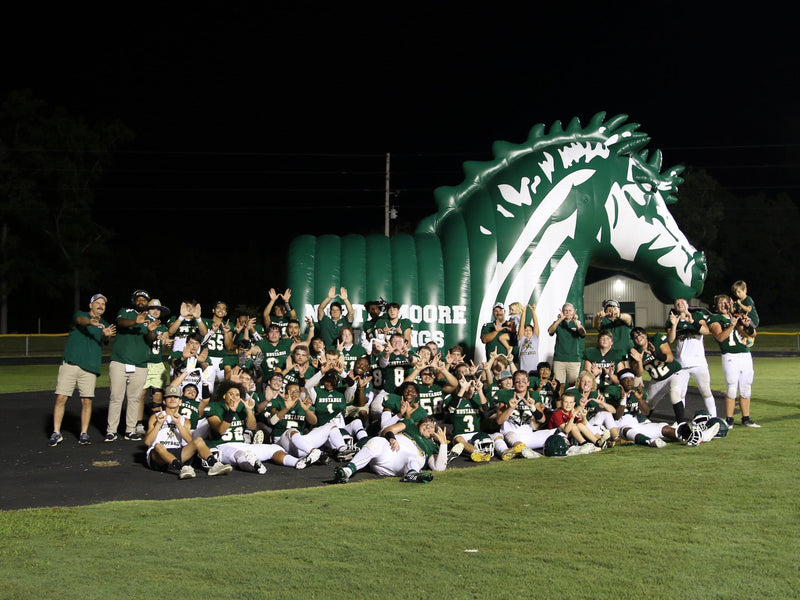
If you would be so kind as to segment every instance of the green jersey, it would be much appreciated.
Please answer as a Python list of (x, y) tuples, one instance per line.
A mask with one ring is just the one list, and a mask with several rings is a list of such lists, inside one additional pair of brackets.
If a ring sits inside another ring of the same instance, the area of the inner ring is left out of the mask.
[(317, 423), (316, 427), (324, 425), (339, 416), (343, 419), (346, 408), (346, 403), (344, 395), (339, 391), (335, 389), (329, 391), (320, 385), (314, 388), (316, 395), (313, 406), (315, 415), (317, 416)]
[[(384, 399), (383, 406), (384, 410), (389, 410), (392, 415), (397, 415), (400, 411), (401, 398), (398, 394), (391, 393)], [(410, 420), (415, 423), (418, 423), (429, 415), (426, 410), (420, 406), (411, 415)]]
[[(292, 409), (288, 411), (280, 421), (272, 427), (272, 436), (274, 441), (277, 441), (280, 436), (288, 429), (294, 429), (302, 433), (307, 425), (306, 420), (306, 415), (299, 401)], [(265, 414), (265, 418), (269, 419), (270, 408), (279, 411), (284, 410), (286, 406), (284, 398), (279, 396), (273, 399)]]
[(266, 339), (262, 339), (256, 343), (262, 351), (264, 356), (264, 367), (265, 371), (274, 371), (276, 368), (281, 369), (285, 368), (286, 358), (290, 355), (293, 342), (287, 338), (282, 338), (274, 345)]
[(666, 356), (662, 353), (660, 349), (663, 344), (668, 342), (665, 334), (658, 332), (648, 339), (654, 346), (656, 352), (652, 353), (646, 348), (643, 350), (638, 348), (642, 353), (642, 362), (643, 368), (649, 375), (652, 380), (662, 381), (681, 369), (681, 365), (678, 361), (674, 359), (670, 362), (666, 361)]
[(454, 395), (450, 397), (445, 409), (451, 417), (453, 430), (453, 436), (475, 433), (479, 431), (479, 425), (482, 414), (480, 398), (476, 393), (470, 398), (464, 398)]
[(424, 456), (426, 461), (431, 457), (438, 455), (439, 445), (431, 439), (422, 436), (418, 428), (418, 423), (410, 419), (406, 419), (402, 421), (405, 425), (404, 431), (397, 435), (405, 435), (414, 442)]
[[(208, 357), (225, 357), (228, 353), (225, 344), (225, 335), (222, 323), (217, 327), (216, 331), (213, 330), (214, 324), (213, 319), (204, 318), (203, 321), (206, 325), (208, 332), (206, 337), (204, 347), (208, 348)], [(230, 323), (226, 321), (226, 322), (230, 327)]]
[(356, 361), (361, 357), (366, 355), (367, 353), (365, 348), (359, 344), (354, 344), (347, 348), (343, 348), (342, 355), (344, 358), (345, 365), (344, 372), (346, 374), (351, 372)]
[(190, 423), (190, 428), (194, 431), (197, 427), (197, 423), (201, 417), (199, 409), (200, 401), (196, 399), (195, 400), (191, 400), (185, 397), (181, 397), (181, 402), (178, 409), (178, 413), (188, 419)]
[(397, 388), (403, 383), (408, 375), (413, 369), (411, 355), (395, 354), (394, 353), (385, 358), (385, 362), (379, 362), (380, 367), (379, 370), (373, 371), (373, 384), (375, 388), (384, 390), (390, 393), (394, 393)]
[(445, 394), (441, 385), (435, 384), (428, 386), (418, 383), (419, 393), (418, 401), (421, 407), (425, 409), (428, 415), (440, 420), (444, 417), (443, 409)]
[[(537, 391), (527, 390), (528, 402), (520, 400), (516, 407), (512, 412), (508, 418), (509, 422), (518, 426), (532, 423), (534, 419), (534, 413), (537, 409), (535, 405), (541, 402), (541, 396)], [(510, 401), (517, 393), (512, 389), (508, 390), (504, 389), (498, 392), (497, 397), (497, 402), (510, 406)]]
[[(77, 365), (87, 372), (100, 376), (102, 355), (102, 341), (103, 335), (102, 328), (93, 325), (81, 326), (76, 323), (77, 319), (81, 317), (92, 319), (91, 313), (83, 311), (78, 311), (73, 316), (72, 320), (73, 324), (66, 342), (63, 359), (67, 362)], [(99, 323), (104, 327), (108, 327), (109, 323), (99, 318)]]
[(150, 351), (148, 357), (148, 364), (156, 364), (164, 362), (163, 350), (163, 346), (161, 338), (161, 335), (167, 331), (167, 327), (161, 323), (154, 331), (156, 337), (150, 345)]
[[(718, 343), (721, 354), (736, 353), (750, 353), (749, 347), (744, 339), (738, 329), (733, 329), (726, 339)], [(723, 330), (729, 327), (731, 323), (731, 319), (721, 314), (712, 314), (708, 321), (709, 328), (714, 323), (719, 323)]]
[[(209, 428), (209, 439), (206, 440), (206, 444), (210, 447), (214, 447), (221, 444), (229, 442), (245, 442), (244, 433), (246, 429), (247, 414), (247, 410), (244, 404), (240, 403), (238, 408), (233, 417), (230, 426), (225, 433), (219, 434), (213, 427)], [(224, 414), (227, 412), (227, 407), (224, 402), (212, 401), (206, 406), (204, 414), (205, 418), (218, 417), (222, 422)]]
[(289, 383), (296, 383), (302, 387), (304, 386), (306, 381), (307, 381), (316, 374), (316, 370), (309, 363), (303, 368), (296, 366), (284, 374), (284, 388)]
[(199, 321), (193, 317), (188, 319), (183, 319), (181, 320), (179, 315), (174, 315), (167, 321), (167, 328), (171, 327), (176, 321), (180, 320), (180, 325), (172, 337), (175, 338), (185, 338), (195, 332), (199, 331)]
[[(598, 347), (585, 348), (582, 356), (583, 360), (592, 363), (601, 369), (607, 370), (611, 373), (615, 373), (617, 364), (625, 360), (626, 353), (612, 347), (605, 355)], [(604, 387), (610, 384), (610, 375), (602, 373), (595, 377), (597, 383), (600, 387)]]

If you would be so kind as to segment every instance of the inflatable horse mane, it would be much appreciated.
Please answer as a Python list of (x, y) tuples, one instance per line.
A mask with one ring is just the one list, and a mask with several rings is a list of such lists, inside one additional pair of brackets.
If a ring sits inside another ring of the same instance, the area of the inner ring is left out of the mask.
[[(645, 147), (650, 139), (622, 114), (605, 121), (605, 113), (598, 113), (585, 128), (575, 117), (564, 130), (557, 120), (546, 133), (544, 125), (535, 125), (524, 143), (494, 142), (492, 161), (464, 163), (465, 180), (458, 186), (435, 189), (437, 212), (421, 221), (413, 235), (299, 236), (289, 246), (289, 285), (295, 307), (304, 307), (304, 314), (316, 319), (316, 307), (332, 285), (346, 287), (352, 303), (381, 298), (401, 304), (401, 314), (414, 324), (414, 347), (434, 339), (441, 348), (461, 343), (479, 359), (485, 355), (480, 338), (481, 324), (492, 320), (492, 308), (496, 302), (536, 304), (541, 328), (539, 356), (551, 359), (553, 340), (545, 331), (567, 301), (582, 315), (585, 276), (590, 265), (625, 272), (649, 284), (657, 297), (668, 304), (678, 297), (695, 298), (702, 291), (706, 274), (705, 260), (678, 228), (667, 207), (675, 198), (683, 166), (661, 171), (661, 151), (649, 155)], [(365, 317), (362, 304), (354, 304), (356, 328)]]

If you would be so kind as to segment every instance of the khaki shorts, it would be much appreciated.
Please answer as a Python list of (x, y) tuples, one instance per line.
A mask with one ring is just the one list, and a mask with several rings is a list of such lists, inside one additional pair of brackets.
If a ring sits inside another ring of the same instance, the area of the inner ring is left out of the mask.
[(95, 394), (95, 388), (97, 376), (81, 368), (80, 366), (63, 362), (59, 368), (55, 393), (62, 396), (71, 397), (77, 387), (81, 398), (94, 398)]
[(152, 388), (162, 390), (170, 384), (168, 369), (165, 362), (161, 362), (159, 363), (148, 363), (147, 372), (147, 378), (144, 385), (144, 389)]

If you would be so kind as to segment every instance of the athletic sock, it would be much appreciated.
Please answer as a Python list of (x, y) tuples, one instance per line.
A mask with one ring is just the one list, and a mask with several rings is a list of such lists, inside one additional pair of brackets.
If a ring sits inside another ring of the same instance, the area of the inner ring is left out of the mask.
[(648, 446), (647, 445), (650, 438), (642, 434), (636, 434), (636, 435), (634, 440), (635, 444)]
[(673, 408), (677, 422), (680, 423), (685, 421), (685, 413), (684, 406), (683, 402), (679, 402), (675, 404), (674, 403)]

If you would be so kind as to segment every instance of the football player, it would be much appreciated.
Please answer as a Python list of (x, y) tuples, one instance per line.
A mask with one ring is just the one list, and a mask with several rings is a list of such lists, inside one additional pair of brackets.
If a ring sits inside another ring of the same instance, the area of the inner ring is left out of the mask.
[[(759, 428), (760, 426), (752, 420), (750, 413), (750, 398), (754, 373), (752, 357), (749, 346), (744, 339), (748, 337), (753, 338), (757, 333), (748, 314), (741, 315), (733, 314), (733, 303), (730, 297), (724, 294), (715, 296), (714, 302), (717, 313), (710, 317), (710, 331), (718, 343), (721, 354), (723, 371), (726, 383), (726, 423), (730, 429), (734, 422), (733, 417), (738, 393), (739, 405), (742, 417), (741, 424), (746, 427)], [(708, 411), (712, 418), (717, 415)]]
[(213, 392), (213, 388), (216, 382), (224, 379), (224, 373), (223, 360), (229, 351), (235, 350), (231, 325), (227, 318), (228, 312), (227, 304), (223, 301), (217, 301), (212, 310), (212, 319), (202, 318), (202, 322), (206, 325), (207, 333), (203, 339), (203, 345), (208, 351), (207, 355), (209, 364), (212, 368), (207, 379), (209, 390)]
[(216, 459), (202, 438), (193, 438), (188, 418), (179, 414), (180, 402), (178, 387), (170, 385), (165, 390), (163, 410), (149, 417), (148, 429), (143, 441), (148, 447), (145, 460), (150, 468), (178, 475), (179, 479), (195, 478), (196, 474), (195, 469), (187, 463), (196, 453), (207, 467), (209, 476), (224, 475), (233, 470), (232, 466), (221, 463)]
[(670, 384), (670, 398), (677, 422), (683, 422), (685, 418), (685, 396), (690, 377), (693, 377), (703, 399), (706, 409), (712, 417), (717, 415), (716, 406), (710, 385), (710, 376), (703, 343), (703, 336), (710, 332), (703, 313), (699, 311), (691, 312), (687, 300), (679, 297), (674, 303), (665, 326), (667, 333), (667, 340), (671, 344), (678, 340), (674, 357), (682, 366), (681, 370), (669, 378)]
[(501, 453), (501, 459), (505, 461), (520, 455), (524, 458), (536, 458), (540, 456), (535, 450), (543, 447), (545, 440), (552, 432), (547, 433), (547, 428), (540, 395), (535, 391), (529, 390), (529, 377), (526, 372), (519, 370), (513, 374), (513, 390), (500, 390), (497, 395), (497, 413), (496, 420), (504, 437), (507, 449), (503, 449), (502, 443), (495, 449)]
[(277, 324), (281, 332), (281, 336), (287, 336), (288, 323), (292, 320), (297, 320), (296, 312), (292, 307), (290, 303), (291, 293), (291, 289), (287, 289), (281, 294), (276, 293), (275, 289), (271, 288), (268, 293), (270, 298), (262, 313), (263, 325), (266, 330), (273, 323)]
[(400, 306), (397, 302), (392, 302), (387, 305), (385, 316), (378, 321), (376, 328), (377, 333), (383, 335), (386, 340), (392, 335), (398, 332), (406, 341), (409, 348), (412, 344), (411, 333), (413, 326), (409, 319), (400, 317)]
[(633, 344), (628, 356), (628, 364), (636, 378), (641, 378), (645, 372), (649, 375), (650, 379), (647, 385), (647, 395), (650, 399), (650, 411), (654, 409), (662, 393), (667, 391), (670, 377), (681, 370), (681, 363), (674, 358), (666, 333), (656, 332), (652, 337), (648, 337), (646, 330), (640, 327), (636, 327), (631, 330), (631, 340)]
[(583, 370), (593, 374), (601, 392), (606, 386), (619, 383), (616, 373), (618, 369), (626, 368), (626, 352), (618, 349), (614, 345), (614, 339), (612, 333), (605, 329), (598, 334), (596, 348), (586, 348), (583, 353)]
[(334, 483), (347, 483), (356, 472), (367, 467), (379, 475), (387, 477), (400, 476), (400, 482), (427, 483), (433, 479), (433, 474), (421, 471), (426, 467), (434, 471), (445, 471), (448, 462), (446, 435), (444, 429), (437, 427), (434, 418), (425, 418), (418, 425), (406, 420), (394, 424), (382, 432), (382, 436), (372, 437), (367, 441), (346, 466), (334, 470)]
[(269, 461), (279, 465), (302, 469), (312, 462), (308, 457), (299, 459), (288, 454), (278, 444), (246, 444), (245, 430), (256, 430), (257, 424), (254, 413), (255, 401), (246, 397), (246, 392), (241, 384), (230, 380), (225, 380), (216, 387), (212, 401), (206, 406), (205, 413), (209, 426), (209, 438), (207, 445), (218, 450), (219, 460), (225, 464), (234, 465), (243, 471), (265, 474), (268, 470), (263, 463)]

